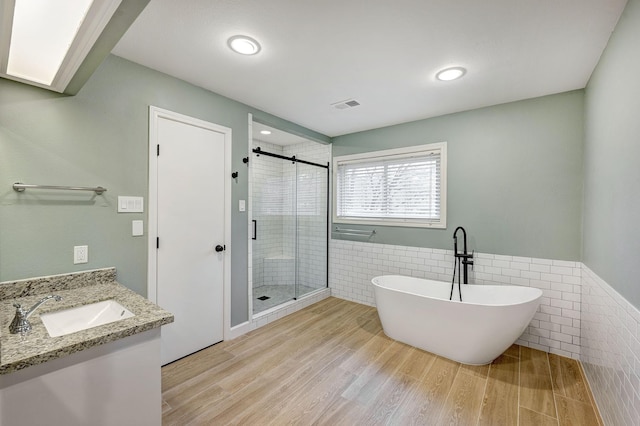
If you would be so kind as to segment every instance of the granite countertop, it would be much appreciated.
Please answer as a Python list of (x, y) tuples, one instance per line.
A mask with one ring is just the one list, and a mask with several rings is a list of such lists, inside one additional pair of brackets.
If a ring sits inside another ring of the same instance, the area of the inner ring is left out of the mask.
[[(173, 315), (115, 281), (115, 269), (110, 268), (101, 270), (19, 281), (12, 283), (0, 283), (0, 374), (6, 374), (55, 359), (96, 346), (120, 339), (171, 323), (174, 319)], [(40, 317), (43, 313), (57, 311), (105, 300), (115, 300), (133, 313), (134, 317), (57, 337), (50, 337)], [(29, 318), (32, 328), (31, 332), (23, 336), (9, 333), (9, 326), (15, 314), (13, 303), (18, 303), (27, 309), (48, 294), (55, 294), (63, 297), (61, 301), (50, 300), (39, 307)]]

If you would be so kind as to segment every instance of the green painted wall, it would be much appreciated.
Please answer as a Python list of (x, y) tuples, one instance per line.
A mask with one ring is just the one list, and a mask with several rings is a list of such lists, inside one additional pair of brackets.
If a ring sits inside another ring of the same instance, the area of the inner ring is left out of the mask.
[[(636, 117), (640, 107), (640, 59), (635, 53), (640, 34), (640, 0), (630, 0), (585, 92), (577, 91), (484, 108), (333, 138), (333, 156), (443, 141), (448, 141), (448, 229), (440, 230), (376, 226), (375, 242), (452, 249), (451, 231), (460, 224), (468, 229), (472, 249), (489, 253), (583, 261), (631, 302), (640, 307), (640, 292), (632, 258), (640, 252), (640, 228), (634, 222), (640, 215), (640, 167), (640, 123)], [(233, 128), (233, 169), (241, 172), (237, 183), (233, 183), (232, 205), (247, 197), (247, 173), (241, 158), (247, 156), (247, 113), (253, 113), (257, 120), (328, 143), (325, 136), (189, 84), (110, 55), (76, 96), (70, 97), (0, 79), (0, 281), (104, 267), (116, 266), (119, 281), (141, 294), (146, 294), (146, 237), (130, 237), (131, 219), (146, 219), (146, 214), (116, 214), (117, 195), (143, 195), (147, 200), (148, 105), (153, 105)], [(247, 318), (247, 238), (246, 213), (232, 212), (232, 324), (238, 324)], [(68, 185), (103, 185), (110, 190), (101, 198), (85, 193), (28, 192), (18, 195), (10, 187), (14, 181)], [(72, 265), (72, 246), (82, 244), (90, 246), (90, 263), (83, 265)]]
[(447, 249), (453, 249), (452, 233), (458, 225), (467, 228), (472, 249), (487, 253), (580, 261), (582, 192), (583, 90), (566, 93), (484, 108), (337, 137), (333, 142), (333, 156), (444, 141), (448, 141), (448, 214), (446, 230), (376, 226), (377, 234), (370, 241), (384, 243)]
[[(241, 160), (248, 155), (248, 113), (275, 126), (327, 142), (327, 137), (163, 74), (110, 55), (75, 97), (64, 96), (0, 78), (0, 281), (10, 280), (112, 266), (118, 268), (118, 281), (141, 294), (146, 295), (147, 237), (131, 237), (131, 219), (144, 219), (146, 232), (146, 214), (116, 214), (117, 195), (139, 195), (148, 200), (148, 106), (152, 105), (230, 127), (233, 132), (233, 168), (241, 173), (233, 185), (232, 206), (237, 206), (239, 199), (247, 199), (247, 168)], [(247, 320), (247, 215), (232, 208), (232, 325)], [(15, 181), (58, 185), (103, 186), (108, 189), (104, 196), (91, 197), (91, 193), (31, 191), (19, 195), (10, 187)], [(89, 264), (73, 265), (73, 245), (89, 245)]]
[(585, 100), (586, 128), (584, 162), (585, 166), (584, 233), (583, 262), (635, 306), (640, 308), (640, 290), (637, 264), (640, 251), (640, 150), (640, 0), (629, 0), (615, 30), (587, 87)]

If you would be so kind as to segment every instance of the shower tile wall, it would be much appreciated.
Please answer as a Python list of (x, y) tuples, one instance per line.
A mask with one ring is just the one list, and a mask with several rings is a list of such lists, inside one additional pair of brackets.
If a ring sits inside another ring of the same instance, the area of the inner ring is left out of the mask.
[(304, 142), (293, 145), (288, 145), (283, 147), (284, 156), (292, 156), (294, 155), (298, 158), (308, 161), (324, 165), (331, 161), (331, 147), (332, 146), (313, 142), (308, 142)]
[[(541, 304), (531, 323), (517, 342), (518, 344), (577, 359), (580, 355), (580, 321), (581, 263), (575, 262), (476, 253), (474, 269), (470, 273), (470, 282), (478, 284), (507, 284), (522, 285), (540, 288), (543, 292)], [(371, 279), (377, 275), (398, 274), (450, 282), (454, 263), (453, 251), (446, 250), (379, 244), (332, 239), (330, 243), (330, 273), (329, 284), (333, 296), (373, 306), (375, 302)]]
[[(257, 223), (257, 239), (252, 241), (253, 265), (253, 287), (257, 288), (265, 285), (294, 285), (293, 244), (283, 242), (286, 226), (288, 230), (287, 234), (291, 235), (291, 220), (292, 210), (285, 211), (285, 206), (291, 206), (292, 188), (291, 182), (284, 177), (283, 166), (291, 166), (291, 163), (275, 158), (262, 155), (257, 157), (253, 155), (253, 178), (252, 187), (253, 197), (252, 201), (253, 205), (252, 216)], [(283, 155), (282, 146), (260, 142), (254, 142), (253, 148), (259, 147), (266, 151)]]
[(581, 319), (581, 359), (592, 390), (605, 424), (618, 425), (637, 425), (640, 420), (640, 312), (603, 280), (583, 264), (582, 306)]

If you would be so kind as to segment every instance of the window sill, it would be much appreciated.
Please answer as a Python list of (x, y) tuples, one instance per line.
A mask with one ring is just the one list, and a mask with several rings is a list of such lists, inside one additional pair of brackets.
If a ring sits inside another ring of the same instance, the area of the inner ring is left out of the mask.
[(439, 229), (446, 229), (447, 227), (445, 221), (436, 223), (434, 222), (429, 223), (403, 220), (377, 220), (355, 219), (343, 219), (333, 217), (333, 224), (353, 224), (369, 226), (379, 226), (402, 227), (422, 228)]

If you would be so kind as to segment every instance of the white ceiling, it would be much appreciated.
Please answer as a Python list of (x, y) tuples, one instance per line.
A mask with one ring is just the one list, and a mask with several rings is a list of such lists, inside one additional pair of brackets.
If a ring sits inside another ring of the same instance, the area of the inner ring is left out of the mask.
[[(420, 0), (152, 0), (113, 50), (114, 54), (189, 82), (327, 135), (334, 136), (486, 106), (584, 88), (625, 5), (625, 0)], [(262, 50), (257, 56), (244, 56), (231, 52), (226, 43), (229, 37), (239, 34), (249, 35), (261, 42)], [(449, 66), (463, 66), (468, 70), (463, 79), (450, 82), (435, 81), (434, 72)], [(362, 105), (341, 111), (329, 104), (353, 98)]]
[[(292, 145), (304, 142), (309, 142), (309, 139), (265, 125), (254, 121), (252, 124), (252, 140), (259, 142), (265, 142), (282, 146)], [(268, 131), (272, 133), (266, 135), (261, 133), (261, 131)]]

